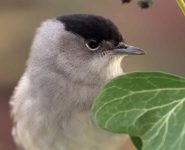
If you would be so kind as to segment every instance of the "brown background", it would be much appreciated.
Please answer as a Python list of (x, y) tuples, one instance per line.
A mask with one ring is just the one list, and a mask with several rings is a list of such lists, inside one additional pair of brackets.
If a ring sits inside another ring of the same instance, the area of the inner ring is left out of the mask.
[[(142, 10), (136, 5), (137, 1), (135, 0), (129, 5), (121, 5), (120, 0), (93, 0), (89, 1), (85, 0), (31, 0), (27, 1), (23, 0), (0, 0), (0, 150), (15, 150), (15, 148), (10, 135), (11, 123), (9, 116), (9, 110), (8, 101), (13, 89), (21, 75), (25, 67), (25, 62), (28, 56), (29, 49), (36, 27), (39, 26), (40, 22), (48, 18), (70, 13), (92, 13), (108, 17), (116, 23), (125, 37), (127, 42), (147, 50), (147, 55), (139, 57), (133, 56), (126, 59), (123, 63), (126, 71), (147, 70), (164, 71), (180, 75), (185, 76), (185, 18), (177, 5), (175, 0), (157, 0), (151, 8), (147, 10)], [(128, 143), (126, 150), (134, 150), (134, 148)]]

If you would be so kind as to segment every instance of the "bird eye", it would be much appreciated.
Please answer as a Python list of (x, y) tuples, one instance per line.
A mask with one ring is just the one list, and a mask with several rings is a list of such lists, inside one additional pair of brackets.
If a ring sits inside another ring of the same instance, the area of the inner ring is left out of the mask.
[(100, 46), (100, 43), (98, 41), (91, 39), (93, 40), (90, 40), (86, 42), (86, 46), (89, 50), (93, 51), (97, 50)]

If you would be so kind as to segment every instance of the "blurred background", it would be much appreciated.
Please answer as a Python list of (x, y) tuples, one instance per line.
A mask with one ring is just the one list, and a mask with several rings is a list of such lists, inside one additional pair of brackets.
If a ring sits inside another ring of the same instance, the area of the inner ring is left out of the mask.
[[(0, 150), (15, 150), (15, 147), (11, 137), (11, 129), (12, 123), (9, 114), (10, 109), (8, 103), (14, 87), (19, 79), (24, 70), (26, 61), (28, 57), (29, 50), (35, 30), (39, 26), (41, 21), (53, 17), (71, 13), (89, 13), (101, 15), (109, 18), (115, 22), (125, 37), (128, 43), (142, 48), (147, 51), (147, 55), (143, 56), (138, 56), (127, 57), (124, 61), (124, 67), (127, 72), (139, 70), (140, 71), (148, 70), (163, 71), (185, 76), (185, 19), (175, 0), (156, 0), (154, 4), (150, 9), (142, 10), (138, 7), (136, 0), (128, 5), (122, 5), (120, 0), (93, 0), (89, 1), (85, 0), (31, 0), (27, 1), (23, 0), (0, 0), (0, 112)], [(130, 141), (126, 146), (128, 150), (134, 150), (134, 149)]]

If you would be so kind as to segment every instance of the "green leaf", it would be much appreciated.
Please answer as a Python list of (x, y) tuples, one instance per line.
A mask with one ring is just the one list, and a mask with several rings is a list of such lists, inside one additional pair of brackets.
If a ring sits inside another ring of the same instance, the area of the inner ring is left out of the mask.
[(136, 72), (117, 77), (109, 82), (103, 89), (97, 97), (93, 105), (92, 110), (92, 117), (95, 123), (100, 127), (109, 131), (120, 133), (127, 133), (134, 137), (139, 137), (142, 141), (142, 150), (185, 150), (185, 78), (168, 74), (157, 72)]
[(134, 144), (138, 150), (141, 150), (142, 148), (142, 142), (141, 138), (137, 137), (131, 136), (131, 139)]

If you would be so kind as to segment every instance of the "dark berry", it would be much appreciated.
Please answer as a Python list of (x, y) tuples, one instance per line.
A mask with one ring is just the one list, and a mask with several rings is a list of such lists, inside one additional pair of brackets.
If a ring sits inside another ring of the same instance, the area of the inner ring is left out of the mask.
[(128, 3), (132, 0), (121, 0), (123, 4), (124, 3)]
[(144, 1), (146, 0), (142, 0), (138, 2), (139, 6), (144, 9), (149, 8), (150, 5), (149, 2)]

